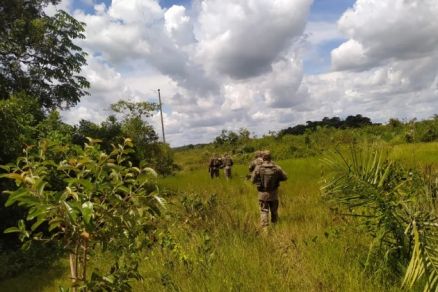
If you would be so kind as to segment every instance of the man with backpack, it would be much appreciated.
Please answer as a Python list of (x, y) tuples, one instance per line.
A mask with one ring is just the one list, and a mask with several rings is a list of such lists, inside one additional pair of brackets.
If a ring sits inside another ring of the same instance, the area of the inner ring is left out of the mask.
[(219, 177), (219, 170), (222, 166), (222, 160), (215, 154), (214, 154), (209, 163), (209, 171), (211, 178), (218, 177)]
[(287, 175), (281, 168), (281, 167), (272, 162), (270, 151), (263, 151), (262, 156), (263, 162), (259, 165), (256, 166), (251, 176), (251, 182), (256, 185), (258, 192), (259, 202), (261, 215), (260, 219), (262, 228), (269, 226), (269, 212), (271, 212), (271, 222), (276, 223), (278, 219), (278, 208), (279, 204), (278, 197), (278, 188), (281, 181), (287, 180)]

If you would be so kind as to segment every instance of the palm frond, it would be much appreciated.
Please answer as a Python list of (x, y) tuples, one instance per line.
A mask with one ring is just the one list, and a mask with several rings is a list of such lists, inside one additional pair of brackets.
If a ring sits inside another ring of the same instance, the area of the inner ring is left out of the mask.
[(426, 285), (425, 283), (424, 291), (436, 291), (438, 288), (438, 224), (435, 219), (434, 222), (425, 222), (421, 223), (415, 220), (413, 220), (408, 229), (413, 237), (413, 243), (411, 259), (407, 268), (402, 286), (411, 288), (425, 277)]

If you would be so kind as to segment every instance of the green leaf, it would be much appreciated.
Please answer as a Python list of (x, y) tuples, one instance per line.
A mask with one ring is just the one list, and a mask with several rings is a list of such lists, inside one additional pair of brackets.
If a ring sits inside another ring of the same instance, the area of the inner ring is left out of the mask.
[(18, 233), (22, 231), (17, 227), (10, 227), (4, 230), (5, 235), (6, 234), (11, 233)]
[(94, 185), (88, 180), (84, 179), (80, 179), (79, 178), (78, 183), (82, 185), (86, 191), (92, 191), (94, 187)]
[(76, 222), (77, 220), (77, 215), (75, 211), (70, 205), (70, 204), (64, 201), (63, 203), (66, 208), (68, 216), (72, 222)]
[(108, 283), (113, 284), (115, 279), (113, 275), (108, 275), (110, 276), (104, 276), (103, 279), (108, 282)]
[(39, 208), (32, 208), (29, 212), (28, 217), (27, 215), (26, 220), (30, 221), (39, 216), (47, 212), (51, 209), (51, 207), (43, 206)]
[(89, 201), (88, 202), (84, 202), (81, 209), (82, 215), (86, 224), (88, 225), (90, 222), (90, 221), (94, 214), (93, 205), (93, 203)]
[(38, 190), (38, 194), (43, 194), (45, 186), (47, 185), (47, 182), (45, 182), (41, 180), (42, 181), (39, 181), (36, 187)]
[(83, 186), (86, 191), (92, 191), (94, 186), (90, 181), (85, 179), (70, 178), (68, 179), (64, 180), (70, 184), (68, 185), (75, 185), (75, 184)]
[(46, 218), (42, 217), (40, 218), (31, 226), (31, 230), (33, 231), (37, 229), (40, 225), (46, 221)]
[(10, 193), (8, 199), (5, 204), (5, 207), (8, 207), (15, 203), (15, 202), (20, 201), (20, 199), (29, 194), (28, 190), (24, 188), (19, 188), (19, 189), (15, 191)]
[(12, 179), (18, 182), (18, 181), (22, 182), (23, 181), (23, 177), (20, 174), (16, 173), (8, 173), (6, 174), (2, 174), (1, 173), (0, 178), (7, 178)]
[(131, 190), (128, 188), (122, 185), (123, 186), (119, 186), (118, 189), (118, 190), (122, 191), (122, 192), (127, 194), (131, 193)]
[(49, 232), (50, 232), (56, 228), (60, 227), (62, 225), (60, 224), (64, 222), (65, 221), (60, 218), (58, 218), (51, 220), (49, 223)]

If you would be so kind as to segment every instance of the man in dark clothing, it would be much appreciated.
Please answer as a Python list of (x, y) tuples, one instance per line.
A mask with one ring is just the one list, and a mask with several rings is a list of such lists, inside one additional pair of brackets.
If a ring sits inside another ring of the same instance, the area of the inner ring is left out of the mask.
[(216, 155), (212, 155), (214, 156), (210, 159), (209, 166), (209, 171), (211, 178), (218, 177), (219, 177), (219, 170), (222, 166), (222, 162), (220, 158)]

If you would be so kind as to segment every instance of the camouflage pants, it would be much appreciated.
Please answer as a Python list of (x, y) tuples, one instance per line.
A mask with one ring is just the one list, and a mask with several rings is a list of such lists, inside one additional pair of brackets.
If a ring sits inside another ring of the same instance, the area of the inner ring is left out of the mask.
[(224, 169), (224, 173), (226, 178), (231, 178), (231, 167), (225, 167)]
[(218, 177), (219, 177), (219, 168), (211, 168), (210, 171), (211, 178)]
[(261, 227), (265, 227), (269, 225), (269, 212), (271, 212), (271, 221), (272, 223), (276, 223), (278, 219), (278, 212), (279, 200), (267, 201), (260, 200), (259, 202), (260, 208), (260, 213), (261, 211), (260, 217)]

